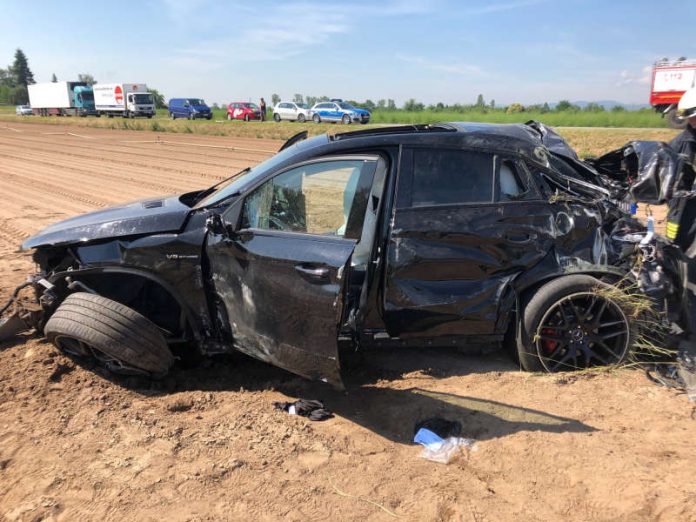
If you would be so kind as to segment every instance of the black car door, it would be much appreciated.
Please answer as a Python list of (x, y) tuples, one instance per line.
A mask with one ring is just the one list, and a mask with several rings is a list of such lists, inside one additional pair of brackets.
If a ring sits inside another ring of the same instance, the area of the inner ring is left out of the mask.
[(506, 322), (499, 313), (515, 299), (510, 283), (527, 267), (534, 265), (545, 256), (551, 247), (552, 213), (548, 203), (540, 199), (525, 170), (513, 160), (487, 152), (459, 150), (413, 148), (402, 152), (396, 199), (388, 242), (383, 294), (383, 314), (388, 334), (401, 339), (500, 334)]
[(246, 194), (222, 219), (233, 222), (226, 232), (209, 234), (206, 248), (216, 292), (226, 311), (235, 349), (308, 378), (320, 379), (341, 387), (338, 356), (338, 333), (343, 311), (343, 291), (349, 275), (351, 256), (363, 233), (363, 225), (378, 158), (373, 156), (345, 156), (319, 159), (294, 166), (271, 177)]

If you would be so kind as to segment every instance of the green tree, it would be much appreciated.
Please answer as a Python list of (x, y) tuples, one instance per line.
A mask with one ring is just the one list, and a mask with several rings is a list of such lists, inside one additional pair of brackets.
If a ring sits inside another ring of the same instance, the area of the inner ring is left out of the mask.
[(0, 68), (0, 86), (3, 86), (9, 88), (14, 85), (14, 81), (13, 76), (10, 69), (4, 69)]
[(371, 99), (367, 99), (361, 106), (371, 112), (375, 111), (376, 105)]
[(57, 77), (55, 73), (52, 74), (51, 82), (53, 83), (57, 83), (58, 81)]
[(413, 112), (417, 112), (422, 111), (424, 110), (424, 106), (422, 103), (418, 102), (413, 98), (411, 98), (404, 103), (403, 109), (406, 111)]
[(567, 100), (562, 100), (557, 103), (555, 110), (561, 112), (574, 111), (578, 111), (579, 107), (578, 106), (573, 104)]
[(78, 81), (86, 83), (88, 85), (93, 85), (97, 83), (97, 82), (91, 74), (87, 74), (86, 73), (82, 74), (78, 74)]
[(156, 109), (162, 109), (167, 107), (165, 101), (165, 96), (156, 89), (151, 88), (147, 90), (153, 97)]
[(35, 83), (33, 75), (28, 65), (28, 61), (22, 50), (18, 48), (15, 53), (13, 65), (9, 68), (14, 78), (14, 84), (26, 86)]
[(593, 113), (601, 112), (605, 112), (605, 108), (601, 105), (598, 104), (594, 102), (589, 102), (583, 110), (587, 112), (595, 112)]
[(477, 109), (481, 109), (485, 108), (485, 103), (484, 98), (482, 94), (479, 94), (477, 98), (477, 100), (475, 106)]
[(620, 105), (616, 105), (611, 108), (612, 113), (613, 112), (623, 112), (626, 110), (624, 106)]
[(271, 97), (271, 102), (274, 107), (281, 101), (281, 97), (278, 95), (279, 94), (273, 93)]
[(311, 108), (313, 105), (317, 103), (318, 98), (314, 96), (309, 96), (308, 94), (305, 99), (306, 104)]
[(545, 101), (541, 108), (541, 113), (547, 113), (551, 111), (551, 109), (548, 103), (546, 102)]
[(386, 109), (389, 111), (393, 111), (397, 110), (397, 108), (394, 100), (392, 99), (388, 99), (387, 101), (387, 105)]
[(384, 99), (379, 99), (377, 103), (377, 105), (376, 109), (380, 110), (384, 110), (386, 107), (386, 100)]
[(300, 104), (304, 103), (304, 98), (302, 94), (300, 94), (296, 93), (293, 98), (293, 101), (296, 103)]
[(489, 105), (491, 110), (495, 110), (495, 108), (496, 104), (494, 99), (492, 99)]

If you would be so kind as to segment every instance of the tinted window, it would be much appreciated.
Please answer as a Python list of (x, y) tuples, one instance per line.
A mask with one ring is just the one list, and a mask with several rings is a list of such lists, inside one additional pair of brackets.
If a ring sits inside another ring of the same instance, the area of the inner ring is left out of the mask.
[(451, 150), (414, 149), (413, 159), (412, 206), (421, 206), (466, 203), (489, 202), (493, 201), (493, 183), (494, 177), (493, 158), (490, 154)]
[(303, 165), (280, 174), (254, 190), (245, 200), (242, 215), (242, 228), (251, 228), (300, 232), (321, 235), (343, 236), (358, 239), (361, 231), (375, 169), (376, 161), (357, 160), (337, 160)]

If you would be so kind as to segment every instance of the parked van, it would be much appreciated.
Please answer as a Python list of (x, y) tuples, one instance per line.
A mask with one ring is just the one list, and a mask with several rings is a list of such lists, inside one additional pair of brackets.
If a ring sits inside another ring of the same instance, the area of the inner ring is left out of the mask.
[(192, 119), (203, 118), (210, 120), (212, 117), (212, 110), (205, 104), (204, 100), (195, 98), (176, 98), (170, 100), (168, 105), (169, 115), (171, 119), (182, 118)]

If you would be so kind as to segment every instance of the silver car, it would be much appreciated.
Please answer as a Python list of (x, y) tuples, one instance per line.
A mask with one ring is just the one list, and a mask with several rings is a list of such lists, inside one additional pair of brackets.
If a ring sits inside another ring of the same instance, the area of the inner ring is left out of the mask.
[(31, 115), (34, 113), (29, 105), (17, 105), (16, 108), (16, 115), (24, 116), (27, 115)]
[(293, 121), (304, 122), (309, 119), (309, 109), (308, 104), (291, 102), (280, 102), (273, 108), (273, 118), (276, 122), (280, 122), (282, 120), (289, 120)]

